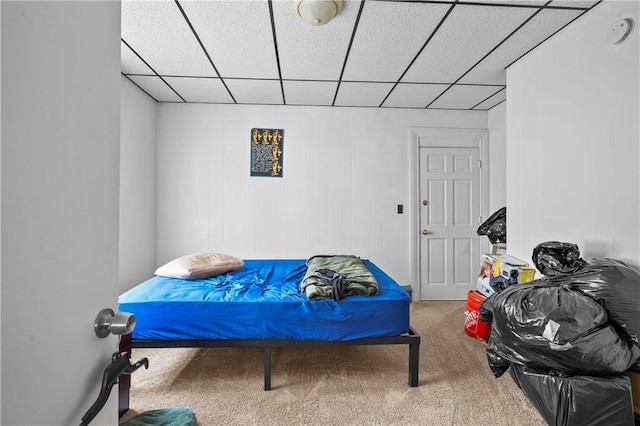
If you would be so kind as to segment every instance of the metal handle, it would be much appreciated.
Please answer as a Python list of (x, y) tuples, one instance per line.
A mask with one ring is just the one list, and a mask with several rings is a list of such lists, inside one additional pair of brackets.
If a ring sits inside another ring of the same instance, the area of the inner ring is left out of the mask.
[(429, 231), (427, 229), (423, 229), (422, 232), (423, 235), (425, 235), (429, 234)]
[(136, 324), (136, 320), (135, 315), (125, 312), (114, 313), (113, 309), (105, 308), (99, 312), (94, 323), (94, 330), (97, 337), (104, 338), (111, 334), (117, 335), (128, 334), (132, 332)]

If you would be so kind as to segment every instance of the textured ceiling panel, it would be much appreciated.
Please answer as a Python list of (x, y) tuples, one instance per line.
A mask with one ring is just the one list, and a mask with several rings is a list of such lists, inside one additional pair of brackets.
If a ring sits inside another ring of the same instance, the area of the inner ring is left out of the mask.
[(138, 1), (124, 0), (122, 4), (122, 38), (158, 73), (162, 75), (203, 76), (215, 76), (214, 71), (175, 2), (163, 1)]
[(123, 43), (121, 43), (121, 71), (126, 74), (139, 74), (154, 75), (151, 69), (136, 55)]
[(378, 107), (394, 84), (392, 83), (385, 83), (343, 82), (340, 86), (336, 100), (335, 105), (340, 106), (373, 106)]
[[(366, 2), (363, 11), (344, 73), (343, 79), (354, 81), (377, 81), (396, 82), (408, 66), (435, 28), (450, 6), (446, 4), (415, 3), (405, 2), (397, 3), (380, 1)], [(380, 55), (379, 51), (385, 51), (386, 55)]]
[(589, 8), (595, 5), (600, 0), (554, 0), (549, 6), (566, 7)]
[(384, 107), (399, 107), (424, 108), (449, 87), (448, 85), (428, 84), (410, 84), (400, 83), (396, 87), (383, 104)]
[(338, 82), (297, 81), (283, 81), (286, 103), (289, 105), (332, 105)]
[(476, 110), (487, 110), (505, 101), (506, 99), (506, 89), (504, 89), (477, 105), (472, 109)]
[(164, 77), (165, 81), (187, 102), (225, 103), (234, 103), (228, 92), (225, 88), (221, 80), (217, 78), (201, 78), (179, 77)]
[(549, 0), (463, 0), (467, 3), (487, 3), (505, 5), (512, 5), (521, 6), (523, 5), (540, 7), (544, 5)]
[(237, 103), (242, 104), (283, 104), (282, 93), (280, 82), (275, 80), (262, 80), (224, 79)]
[(429, 108), (440, 109), (470, 109), (482, 102), (489, 97), (493, 95), (501, 89), (500, 87), (490, 86), (477, 86), (455, 85), (430, 105)]
[[(598, 4), (598, 0), (455, 0), (344, 0), (342, 12), (324, 26), (312, 26), (297, 16), (291, 0), (122, 0), (122, 72), (159, 102), (195, 102), (218, 103), (359, 106), (397, 108), (487, 109), (505, 100), (506, 90), (497, 93), (505, 84), (505, 68), (537, 46), (545, 47), (545, 40), (588, 9)], [(156, 72), (164, 77), (167, 84), (157, 77)]]
[(503, 43), (482, 62), (461, 79), (459, 83), (492, 84), (506, 84), (506, 74), (505, 67), (509, 65), (523, 54), (531, 49), (581, 14), (581, 10), (547, 10), (542, 11), (536, 15), (516, 33)]
[(456, 5), (448, 18), (401, 81), (411, 82), (452, 83), (466, 72), (495, 46), (503, 40), (538, 9), (532, 8), (511, 8), (492, 6), (482, 6)]
[(358, 10), (359, 3), (350, 1), (344, 3), (342, 12), (330, 22), (322, 26), (312, 26), (297, 16), (290, 1), (273, 1), (274, 16), (282, 76), (285, 79), (334, 80), (339, 79), (353, 29)]
[(177, 94), (158, 77), (154, 76), (128, 76), (131, 80), (139, 86), (152, 97), (159, 102), (183, 102)]
[(222, 77), (249, 78), (279, 78), (267, 0), (253, 1), (223, 1), (201, 2), (188, 1), (181, 3), (185, 12), (198, 34), (219, 73)]

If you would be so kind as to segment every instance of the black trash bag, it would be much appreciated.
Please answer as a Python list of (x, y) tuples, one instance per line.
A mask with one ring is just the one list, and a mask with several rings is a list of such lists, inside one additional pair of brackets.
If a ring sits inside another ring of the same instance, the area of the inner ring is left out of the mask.
[[(640, 347), (640, 273), (623, 262), (618, 260), (603, 258), (594, 258), (589, 261), (589, 265), (575, 274), (563, 277), (564, 280), (570, 283), (571, 287), (583, 293), (597, 301), (604, 307), (612, 324), (620, 336), (629, 341), (634, 345)], [(629, 368), (634, 371), (640, 372), (640, 362)]]
[(580, 258), (580, 250), (576, 244), (554, 241), (542, 242), (533, 249), (532, 260), (539, 272), (546, 276), (566, 275), (576, 272), (586, 266), (587, 262)]
[(631, 385), (629, 377), (625, 374), (601, 377), (589, 376), (566, 376), (528, 369), (514, 364), (509, 370), (510, 374), (515, 382), (550, 426), (571, 426), (634, 425), (634, 417), (631, 393)]
[(618, 260), (603, 258), (595, 258), (590, 260), (588, 266), (577, 273), (563, 278), (572, 288), (577, 290), (597, 301), (604, 307), (610, 320), (620, 335), (640, 347), (640, 273), (623, 262)]
[(481, 224), (477, 230), (477, 235), (482, 236), (487, 236), (492, 244), (503, 243), (507, 243), (506, 218), (506, 207), (503, 207), (491, 215), (485, 222)]
[(640, 359), (640, 349), (620, 336), (610, 322), (604, 308), (593, 299), (574, 289), (568, 284), (538, 280), (513, 286), (498, 294), (494, 294), (492, 302), (493, 312), (492, 330), (487, 347), (487, 357), (493, 376), (500, 377), (512, 363), (531, 368), (545, 370), (556, 370), (569, 375), (615, 375), (626, 371)]
[(488, 297), (481, 302), (479, 309), (479, 316), (480, 320), (486, 323), (492, 323), (493, 319), (493, 309), (491, 304), (492, 300), (493, 294)]

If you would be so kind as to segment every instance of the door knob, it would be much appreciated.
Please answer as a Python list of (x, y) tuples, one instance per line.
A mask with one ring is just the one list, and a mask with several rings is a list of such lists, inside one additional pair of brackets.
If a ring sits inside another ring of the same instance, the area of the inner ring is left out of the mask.
[(427, 229), (423, 229), (425, 230), (422, 230), (422, 234), (425, 235), (429, 234), (429, 231)]
[(423, 200), (422, 202), (423, 206), (427, 206), (428, 205), (428, 201), (427, 200)]

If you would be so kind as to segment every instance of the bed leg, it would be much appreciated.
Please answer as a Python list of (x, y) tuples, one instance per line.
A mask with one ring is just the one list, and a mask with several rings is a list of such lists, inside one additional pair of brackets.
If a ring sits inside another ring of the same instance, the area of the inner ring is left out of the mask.
[[(129, 374), (122, 374), (118, 380), (118, 409), (119, 417), (122, 417), (128, 410), (130, 406), (130, 395), (131, 379)], [(119, 349), (122, 352), (131, 353), (131, 334), (121, 335)]]
[(419, 354), (419, 343), (409, 343), (409, 376), (408, 383), (410, 387), (418, 387)]
[(272, 347), (264, 347), (263, 350), (264, 374), (264, 390), (266, 391), (271, 390), (271, 365)]

